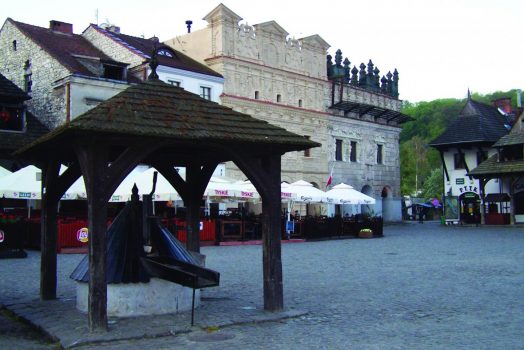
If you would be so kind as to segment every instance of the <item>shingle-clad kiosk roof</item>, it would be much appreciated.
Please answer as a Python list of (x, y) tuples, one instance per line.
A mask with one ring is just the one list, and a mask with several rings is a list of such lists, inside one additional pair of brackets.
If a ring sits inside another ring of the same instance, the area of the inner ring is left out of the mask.
[[(263, 204), (263, 252), (264, 308), (275, 311), (283, 309), (283, 294), (280, 231), (280, 188), (281, 156), (286, 152), (303, 150), (320, 145), (300, 136), (215, 103), (153, 78), (131, 87), (43, 137), (17, 152), (19, 156), (41, 164), (43, 169), (42, 234), (41, 299), (56, 299), (56, 269), (57, 209), (59, 200), (65, 191), (79, 176), (83, 175), (88, 196), (89, 244), (89, 326), (92, 331), (107, 330), (107, 289), (105, 269), (107, 202), (118, 185), (138, 163), (148, 164), (157, 168), (171, 183), (183, 199), (187, 207), (188, 235), (187, 249), (198, 252), (200, 248), (198, 231), (199, 205), (208, 182), (217, 164), (226, 161), (233, 161), (253, 183), (261, 195)], [(186, 168), (186, 181), (182, 179), (175, 170), (174, 166)], [(59, 176), (60, 163), (68, 164), (68, 170)]]

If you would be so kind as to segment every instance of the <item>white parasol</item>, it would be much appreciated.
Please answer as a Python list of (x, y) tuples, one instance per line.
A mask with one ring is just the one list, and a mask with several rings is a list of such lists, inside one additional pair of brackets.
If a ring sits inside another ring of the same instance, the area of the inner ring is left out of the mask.
[(340, 183), (332, 188), (332, 189), (326, 192), (327, 199), (328, 203), (335, 204), (352, 204), (356, 205), (361, 204), (375, 204), (376, 200), (375, 199), (360, 192), (356, 190), (351, 186), (344, 183)]

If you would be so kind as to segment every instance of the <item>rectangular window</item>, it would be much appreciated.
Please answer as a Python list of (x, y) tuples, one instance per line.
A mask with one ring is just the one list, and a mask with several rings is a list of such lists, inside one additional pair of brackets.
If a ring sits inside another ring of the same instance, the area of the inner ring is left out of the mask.
[[(305, 151), (304, 149), (304, 157), (309, 157), (311, 156), (310, 151), (310, 149), (306, 149)], [(304, 135), (304, 139), (305, 137), (308, 141), (310, 138), (310, 136)]]
[(383, 145), (378, 144), (377, 147), (377, 164), (383, 164)]
[(477, 152), (477, 165), (478, 165), (487, 159), (487, 152), (481, 150)]
[(454, 163), (455, 169), (465, 169), (465, 163), (464, 154), (462, 153), (455, 153), (454, 156)]
[(352, 162), (356, 162), (357, 160), (357, 142), (355, 141), (351, 141), (350, 144), (350, 161)]
[(181, 83), (180, 81), (170, 80), (168, 80), (168, 83), (174, 86), (179, 87), (180, 87)]
[(200, 97), (205, 98), (203, 99), (211, 100), (211, 88), (209, 87), (205, 87), (201, 86), (200, 89)]
[(24, 88), (25, 92), (31, 92), (32, 90), (32, 74), (30, 73), (24, 75)]
[(343, 160), (342, 155), (342, 149), (343, 141), (339, 139), (336, 139), (336, 145), (335, 160), (337, 161), (341, 161)]
[(116, 80), (124, 80), (125, 72), (125, 68), (120, 66), (105, 64), (103, 66), (104, 69), (103, 78), (111, 79)]

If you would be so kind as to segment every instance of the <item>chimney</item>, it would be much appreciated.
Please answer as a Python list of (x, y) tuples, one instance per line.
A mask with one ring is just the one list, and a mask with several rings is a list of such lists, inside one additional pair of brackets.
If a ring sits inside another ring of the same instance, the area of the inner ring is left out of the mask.
[(492, 102), (493, 106), (503, 111), (504, 113), (509, 114), (512, 112), (511, 102), (511, 98), (510, 97), (506, 97), (504, 98), (500, 98), (493, 101)]
[(50, 21), (49, 29), (53, 30), (54, 31), (60, 32), (68, 34), (73, 34), (73, 25), (69, 23), (53, 20)]
[(186, 20), (185, 23), (187, 27), (187, 33), (191, 33), (191, 26), (193, 22), (190, 20)]
[(107, 30), (114, 33), (119, 34), (120, 32), (120, 27), (115, 25), (111, 25), (106, 28), (106, 30)]

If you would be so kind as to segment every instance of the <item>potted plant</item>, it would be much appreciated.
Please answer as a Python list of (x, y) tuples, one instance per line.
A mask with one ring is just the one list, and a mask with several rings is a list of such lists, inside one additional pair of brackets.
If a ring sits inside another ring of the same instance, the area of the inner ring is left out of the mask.
[(358, 236), (360, 238), (372, 238), (373, 236), (373, 231), (369, 228), (364, 228), (359, 231)]

